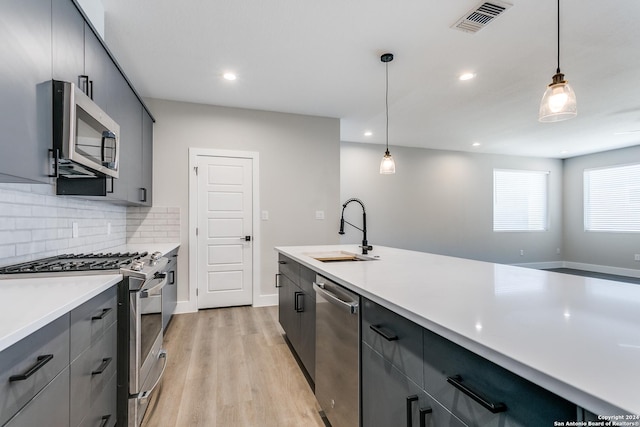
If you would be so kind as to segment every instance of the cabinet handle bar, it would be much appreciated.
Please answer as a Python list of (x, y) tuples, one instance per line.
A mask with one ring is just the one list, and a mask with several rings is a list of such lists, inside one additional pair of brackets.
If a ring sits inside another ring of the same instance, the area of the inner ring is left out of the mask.
[(48, 354), (46, 355), (42, 355), (37, 357), (37, 363), (24, 373), (22, 374), (11, 376), (9, 379), (10, 382), (26, 380), (27, 379), (39, 370), (50, 361), (54, 358), (53, 354)]
[(106, 309), (102, 309), (102, 311), (100, 315), (94, 316), (91, 319), (92, 321), (97, 320), (102, 320), (108, 313), (112, 311), (112, 308), (104, 308)]
[(384, 331), (381, 329), (381, 325), (370, 325), (370, 329), (372, 330), (384, 338), (385, 340), (390, 341), (394, 341), (398, 340), (398, 336), (394, 334), (389, 334)]
[(490, 401), (479, 393), (462, 383), (463, 379), (460, 375), (455, 375), (447, 378), (447, 382), (451, 384), (455, 387), (478, 403), (486, 409), (493, 413), (498, 413), (507, 411), (507, 406), (501, 402), (494, 402), (496, 403)]
[(406, 398), (406, 413), (407, 427), (412, 427), (413, 424), (412, 419), (412, 412), (413, 402), (417, 402), (419, 398), (418, 397), (417, 395), (411, 395)]
[(96, 370), (91, 372), (91, 375), (98, 375), (103, 373), (110, 363), (111, 363), (112, 359), (113, 358), (109, 357), (107, 358), (103, 358), (102, 361), (101, 365)]
[(420, 416), (420, 427), (426, 427), (426, 418), (427, 414), (429, 414), (433, 412), (432, 408), (428, 407), (426, 408), (420, 408), (419, 412)]

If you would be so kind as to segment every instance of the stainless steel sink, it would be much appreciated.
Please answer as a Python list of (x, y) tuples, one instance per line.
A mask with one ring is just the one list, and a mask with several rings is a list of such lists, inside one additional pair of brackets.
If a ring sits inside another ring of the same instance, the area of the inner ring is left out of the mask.
[(328, 252), (306, 253), (304, 254), (319, 261), (324, 262), (347, 262), (366, 261), (379, 260), (379, 258), (371, 256), (353, 253), (345, 251), (326, 251)]

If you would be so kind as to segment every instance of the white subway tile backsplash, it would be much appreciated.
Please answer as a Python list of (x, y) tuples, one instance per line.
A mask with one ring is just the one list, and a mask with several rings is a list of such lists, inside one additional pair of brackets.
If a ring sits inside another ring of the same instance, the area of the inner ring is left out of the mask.
[[(0, 266), (66, 253), (94, 252), (96, 247), (107, 249), (126, 244), (126, 207), (103, 201), (86, 200), (72, 197), (55, 196), (55, 185), (9, 184), (0, 184)], [(75, 221), (78, 225), (79, 238), (72, 238), (72, 225)], [(111, 234), (107, 235), (106, 222), (111, 222)]]
[[(98, 252), (107, 252), (111, 249), (129, 243), (168, 243), (180, 241), (180, 209), (176, 207), (128, 207), (104, 201), (87, 200), (79, 198), (55, 195), (55, 185), (0, 184), (0, 266), (67, 253)], [(78, 237), (73, 237), (73, 223), (78, 225)], [(110, 234), (106, 233), (110, 223)]]
[(130, 207), (127, 211), (127, 221), (126, 230), (128, 243), (161, 243), (176, 242), (180, 240), (180, 209), (177, 207), (153, 207), (149, 208), (139, 207)]

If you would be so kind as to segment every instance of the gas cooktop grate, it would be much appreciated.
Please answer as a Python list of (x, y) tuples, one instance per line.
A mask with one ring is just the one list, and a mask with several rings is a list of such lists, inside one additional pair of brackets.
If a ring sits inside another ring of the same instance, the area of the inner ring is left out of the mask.
[(147, 255), (147, 252), (127, 252), (125, 253), (107, 253), (85, 254), (65, 254), (3, 267), (0, 267), (0, 274), (46, 273), (62, 272), (116, 270), (130, 265), (132, 261), (139, 259)]

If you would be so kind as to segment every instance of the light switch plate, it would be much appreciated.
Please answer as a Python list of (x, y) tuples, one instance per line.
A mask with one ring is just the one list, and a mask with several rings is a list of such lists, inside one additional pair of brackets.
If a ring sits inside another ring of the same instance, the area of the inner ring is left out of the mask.
[(316, 211), (315, 214), (315, 219), (319, 220), (323, 220), (325, 219), (325, 215), (324, 211)]

